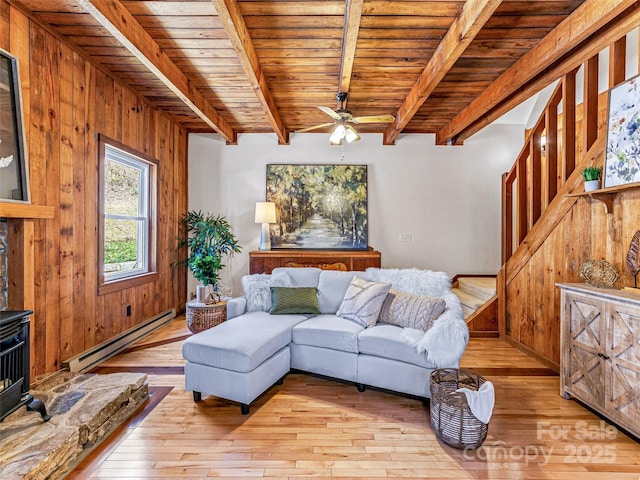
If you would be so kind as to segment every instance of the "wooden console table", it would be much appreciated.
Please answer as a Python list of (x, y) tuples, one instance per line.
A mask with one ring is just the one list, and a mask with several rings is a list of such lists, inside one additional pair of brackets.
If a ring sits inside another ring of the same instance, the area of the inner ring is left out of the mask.
[(265, 251), (251, 251), (249, 255), (250, 261), (250, 274), (261, 273), (271, 273), (274, 268), (281, 267), (316, 267), (326, 270), (363, 271), (370, 267), (381, 267), (381, 253), (371, 248), (367, 250), (312, 250), (290, 249), (280, 249)]

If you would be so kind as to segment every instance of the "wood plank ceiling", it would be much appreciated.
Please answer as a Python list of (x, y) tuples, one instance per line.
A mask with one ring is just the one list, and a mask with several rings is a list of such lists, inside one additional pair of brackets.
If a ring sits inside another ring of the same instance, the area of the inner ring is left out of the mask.
[[(638, 8), (637, 3), (626, 0), (418, 0), (389, 1), (373, 0), (310, 0), (306, 1), (216, 0), (168, 1), (124, 0), (10, 0), (13, 5), (23, 9), (94, 62), (194, 132), (217, 132), (230, 143), (235, 143), (238, 133), (275, 132), (280, 143), (288, 143), (289, 132), (332, 121), (315, 106), (338, 107), (334, 95), (340, 90), (349, 92), (348, 108), (356, 115), (395, 115), (394, 124), (358, 124), (358, 132), (383, 132), (385, 143), (393, 143), (401, 132), (438, 134), (438, 143), (459, 143), (479, 129), (487, 111), (513, 100), (514, 93), (598, 30), (629, 9)], [(528, 77), (509, 86), (504, 77), (515, 73)]]

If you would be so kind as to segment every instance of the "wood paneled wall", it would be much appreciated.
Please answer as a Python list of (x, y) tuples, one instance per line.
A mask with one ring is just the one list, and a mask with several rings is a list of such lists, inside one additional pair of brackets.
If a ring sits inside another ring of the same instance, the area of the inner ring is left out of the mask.
[[(35, 277), (36, 301), (32, 323), (32, 375), (58, 370), (62, 362), (168, 309), (183, 310), (186, 297), (186, 273), (184, 268), (171, 268), (178, 256), (176, 250), (180, 216), (187, 210), (187, 131), (99, 69), (4, 0), (0, 0), (0, 47), (17, 56), (21, 72), (25, 125), (29, 155), (32, 203), (54, 206), (56, 214), (52, 220), (37, 220), (35, 226)], [(98, 163), (97, 136), (100, 132), (158, 160), (158, 281), (104, 295), (97, 295), (97, 225)], [(132, 314), (125, 315), (129, 304)]]
[(539, 354), (557, 368), (560, 359), (559, 294), (556, 283), (582, 282), (579, 276), (579, 269), (584, 262), (593, 259), (604, 259), (615, 265), (620, 275), (615, 286), (634, 286), (634, 280), (625, 269), (625, 260), (630, 242), (636, 230), (640, 229), (640, 189), (621, 193), (614, 202), (613, 212), (605, 213), (604, 205), (598, 201), (583, 197), (578, 200), (528, 262), (506, 288), (507, 328), (506, 333), (508, 337)]

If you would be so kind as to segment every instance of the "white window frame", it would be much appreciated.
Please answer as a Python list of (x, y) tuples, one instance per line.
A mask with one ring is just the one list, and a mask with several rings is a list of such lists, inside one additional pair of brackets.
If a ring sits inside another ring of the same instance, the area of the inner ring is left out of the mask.
[[(157, 161), (118, 142), (101, 135), (99, 139), (99, 213), (98, 258), (99, 288), (134, 280), (144, 279), (151, 274), (155, 273), (156, 216), (155, 211), (157, 184)], [(105, 170), (107, 161), (114, 161), (139, 171), (138, 197), (139, 201), (138, 216), (107, 213), (105, 197)], [(138, 262), (132, 269), (110, 272), (105, 272), (105, 223), (107, 219), (136, 221), (138, 225), (138, 249), (137, 256)], [(125, 284), (120, 287), (125, 288), (130, 285)], [(106, 291), (113, 291), (108, 287)]]

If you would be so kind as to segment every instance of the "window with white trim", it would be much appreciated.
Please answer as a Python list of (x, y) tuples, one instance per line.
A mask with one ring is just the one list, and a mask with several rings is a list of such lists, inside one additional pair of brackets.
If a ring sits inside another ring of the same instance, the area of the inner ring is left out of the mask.
[(100, 141), (100, 224), (99, 247), (101, 285), (108, 283), (140, 276), (153, 272), (155, 263), (154, 234), (155, 230), (154, 205), (156, 186), (156, 162), (151, 160), (121, 144), (101, 136)]

